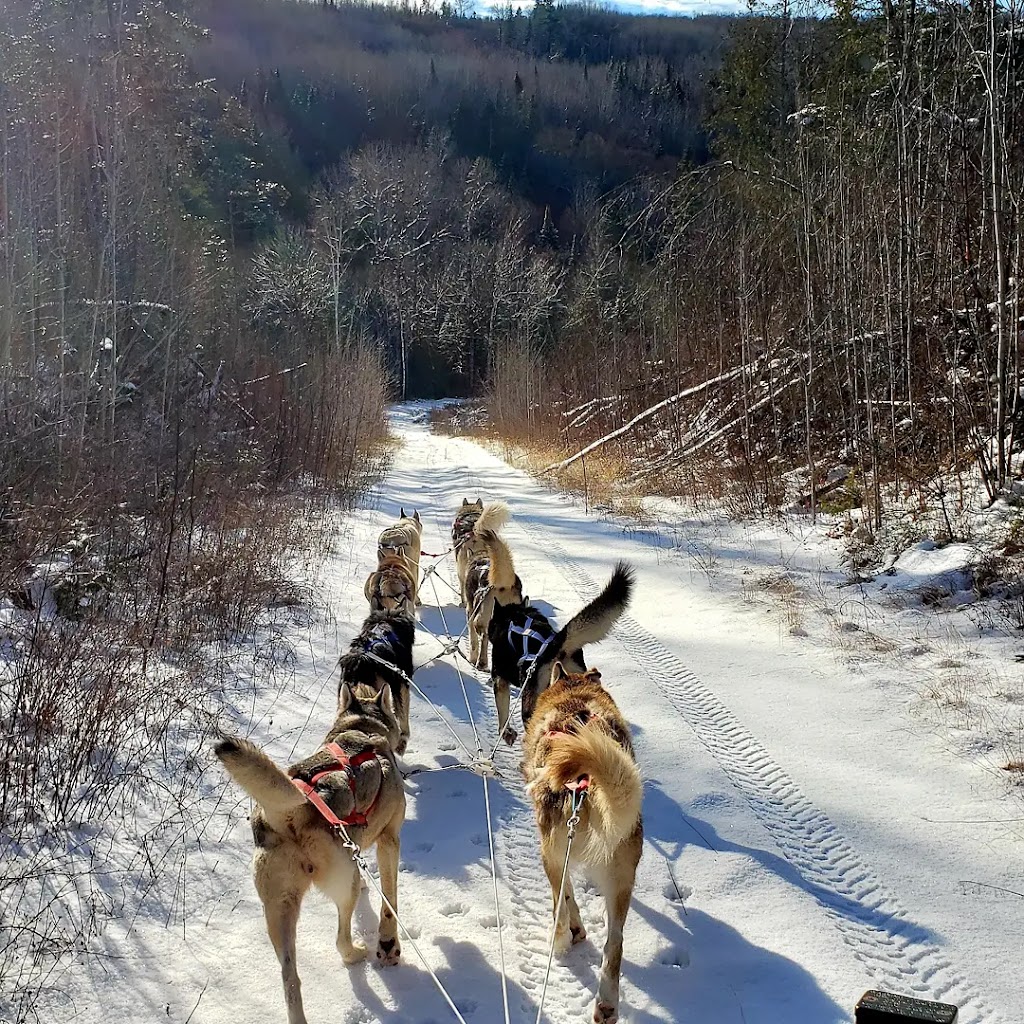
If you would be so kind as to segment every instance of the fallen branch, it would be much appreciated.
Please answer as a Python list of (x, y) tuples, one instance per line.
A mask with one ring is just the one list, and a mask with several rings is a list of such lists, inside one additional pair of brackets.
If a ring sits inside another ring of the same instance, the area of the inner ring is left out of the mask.
[(631, 479), (637, 483), (658, 471), (677, 466), (703, 449), (729, 431), (743, 422), (750, 414), (759, 410), (793, 385), (800, 382), (802, 378), (795, 377), (745, 410), (744, 413), (708, 434), (699, 441), (669, 455), (658, 464), (653, 464), (640, 470)]
[(707, 389), (717, 384), (732, 380), (747, 371), (748, 367), (738, 367), (719, 376), (683, 390), (640, 413), (626, 424), (592, 443), (568, 458), (543, 468), (542, 473), (563, 469), (610, 441), (619, 438), (647, 419), (677, 402)]

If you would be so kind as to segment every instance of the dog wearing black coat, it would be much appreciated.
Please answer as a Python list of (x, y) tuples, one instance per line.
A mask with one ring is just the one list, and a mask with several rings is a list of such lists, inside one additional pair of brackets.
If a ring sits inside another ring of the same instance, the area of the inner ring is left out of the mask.
[(510, 688), (512, 684), (522, 687), (522, 718), (524, 725), (528, 724), (538, 697), (550, 684), (552, 666), (559, 661), (571, 672), (582, 673), (586, 671), (582, 647), (603, 640), (627, 607), (633, 589), (634, 575), (631, 567), (620, 561), (603, 590), (560, 630), (536, 607), (527, 603), (494, 604), (488, 626), (488, 634), (491, 644), (491, 677), (503, 740), (511, 746), (518, 734), (510, 721)]
[(410, 685), (403, 675), (411, 679), (413, 672), (413, 647), (415, 640), (415, 619), (408, 613), (373, 612), (365, 620), (359, 634), (352, 642), (348, 651), (339, 660), (341, 675), (339, 682), (339, 695), (346, 684), (353, 689), (358, 686), (368, 686), (378, 691), (386, 685), (391, 690), (395, 712), (400, 724), (401, 740), (394, 750), (398, 755), (404, 754), (409, 736)]

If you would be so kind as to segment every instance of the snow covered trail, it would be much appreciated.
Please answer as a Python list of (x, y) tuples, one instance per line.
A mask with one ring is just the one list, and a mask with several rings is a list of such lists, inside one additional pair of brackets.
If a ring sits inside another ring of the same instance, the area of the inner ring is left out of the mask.
[[(839, 668), (832, 653), (784, 635), (758, 611), (708, 590), (681, 555), (594, 519), (470, 441), (432, 436), (414, 405), (393, 414), (402, 445), (375, 504), (347, 520), (325, 578), (335, 622), (285, 622), (280, 629), (295, 651), (291, 684), (272, 693), (239, 694), (229, 717), (283, 763), (315, 748), (331, 718), (336, 690), (330, 668), (365, 614), (362, 584), (374, 561), (376, 536), (402, 505), (422, 510), (426, 551), (446, 551), (451, 517), (464, 496), (507, 499), (514, 517), (506, 533), (530, 598), (562, 623), (596, 592), (620, 557), (636, 565), (639, 586), (632, 607), (609, 640), (587, 653), (633, 726), (645, 787), (646, 846), (625, 938), (622, 1016), (632, 1024), (823, 1024), (850, 1020), (856, 999), (868, 987), (885, 987), (958, 1002), (963, 1022), (1024, 1021), (1017, 953), (1024, 900), (979, 897), (962, 882), (981, 879), (1018, 890), (1023, 847), (988, 829), (936, 824), (938, 820), (994, 821), (1015, 813), (996, 785), (885, 701), (871, 681)], [(549, 901), (530, 810), (517, 774), (518, 745), (495, 756), (502, 778), (486, 782), (494, 831), (499, 913), (495, 910), (483, 779), (459, 768), (413, 776), (402, 844), (398, 910), (469, 1024), (503, 1021), (498, 923), (504, 943), (511, 1022), (534, 1021), (547, 957)], [(112, 922), (101, 937), (108, 957), (89, 959), (66, 979), (74, 1020), (230, 1022), (284, 1020), (280, 975), (249, 875), (248, 805), (212, 768), (210, 827), (194, 844), (170, 914), (158, 900), (129, 926)], [(433, 1024), (455, 1019), (407, 942), (401, 967), (343, 966), (334, 948), (335, 909), (314, 891), (307, 899), (299, 929), (299, 968), (307, 1014), (312, 1022)], [(486, 677), (457, 664), (427, 632), (463, 629), (450, 555), (424, 590), (416, 679), (469, 748), (490, 751), (496, 739), (494, 703)], [(579, 899), (590, 938), (554, 965), (543, 1017), (554, 1024), (588, 1021), (604, 936), (603, 901), (584, 885)], [(469, 759), (424, 701), (414, 698), (408, 766), (441, 767)], [(375, 899), (364, 896), (357, 912), (358, 931), (373, 936)]]

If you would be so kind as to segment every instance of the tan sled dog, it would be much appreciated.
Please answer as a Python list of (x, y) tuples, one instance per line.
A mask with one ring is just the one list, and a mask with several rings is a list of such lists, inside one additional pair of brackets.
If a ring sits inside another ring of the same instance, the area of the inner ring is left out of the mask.
[[(376, 843), (381, 889), (396, 912), (400, 832), (405, 816), (405, 792), (392, 750), (400, 738), (389, 686), (376, 693), (361, 686), (354, 691), (346, 685), (341, 692), (337, 717), (320, 750), (284, 771), (256, 746), (243, 739), (226, 736), (215, 745), (215, 752), (231, 776), (258, 803), (250, 819), (255, 843), (254, 882), (264, 908), (267, 929), (280, 963), (289, 1024), (306, 1024), (296, 963), (296, 929), (302, 898), (313, 883), (338, 905), (337, 947), (346, 965), (364, 959), (367, 947), (352, 938), (351, 918), (360, 890), (360, 876), (354, 860), (311, 799), (318, 798), (342, 822), (362, 851)], [(376, 958), (385, 966), (399, 962), (401, 950), (394, 913), (382, 902)], [(305, 780), (302, 790), (292, 780)]]
[(586, 780), (586, 795), (580, 810), (580, 821), (571, 851), (570, 866), (583, 865), (605, 895), (607, 934), (593, 1020), (599, 1024), (617, 1022), (623, 932), (643, 843), (641, 812), (642, 784), (634, 757), (628, 724), (601, 683), (597, 669), (580, 674), (567, 674), (560, 663), (555, 663), (549, 688), (540, 694), (524, 735), (523, 773), (534, 803), (541, 840), (542, 861), (552, 889), (555, 948), (562, 951), (587, 937), (567, 872), (563, 899), (559, 907), (559, 890), (568, 841), (567, 821), (572, 809), (572, 788)]
[(415, 582), (403, 558), (397, 555), (388, 554), (381, 559), (378, 567), (367, 579), (364, 589), (364, 593), (369, 603), (371, 612), (385, 612), (391, 614), (407, 614), (415, 617), (415, 601), (416, 587)]
[(380, 535), (378, 545), (378, 566), (382, 565), (385, 558), (390, 556), (400, 558), (413, 580), (413, 599), (416, 606), (422, 603), (418, 593), (420, 578), (419, 566), (420, 562), (422, 526), (418, 511), (414, 510), (412, 516), (407, 516), (402, 507), (399, 521), (393, 525), (386, 528)]
[(488, 669), (489, 624), (492, 618), (495, 604), (523, 604), (522, 582), (515, 571), (510, 550), (497, 534), (489, 530), (482, 530), (478, 535), (485, 545), (485, 554), (474, 559), (468, 569), (463, 588), (466, 598), (471, 662), (480, 670)]
[(491, 502), (484, 506), (479, 499), (471, 504), (463, 498), (463, 507), (456, 516), (452, 532), (462, 607), (469, 608), (466, 586), (470, 566), (478, 559), (488, 557), (488, 552), (485, 537), (488, 533), (496, 534), (508, 521), (510, 516), (508, 506), (503, 502)]

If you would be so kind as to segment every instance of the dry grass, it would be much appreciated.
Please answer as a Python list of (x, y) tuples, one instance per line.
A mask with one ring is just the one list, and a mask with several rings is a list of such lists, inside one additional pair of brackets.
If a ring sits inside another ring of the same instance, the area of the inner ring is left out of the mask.
[(788, 573), (772, 573), (759, 577), (754, 583), (754, 588), (775, 598), (779, 603), (784, 627), (789, 634), (796, 636), (807, 636), (803, 615), (805, 595)]
[(509, 463), (523, 469), (550, 485), (581, 498), (587, 510), (599, 509), (634, 520), (641, 525), (649, 525), (650, 517), (643, 504), (642, 495), (685, 496), (699, 506), (723, 509), (736, 516), (764, 513), (764, 505), (714, 459), (696, 459), (668, 471), (649, 461), (641, 439), (629, 438), (608, 445), (564, 467), (549, 470), (579, 449), (587, 439), (581, 434), (569, 443), (557, 412), (520, 422), (493, 418), (489, 413), (502, 407), (502, 399), (492, 395), (488, 404), (478, 401), (445, 405), (432, 410), (430, 420), (435, 432), (457, 436), (470, 436), (486, 444)]

